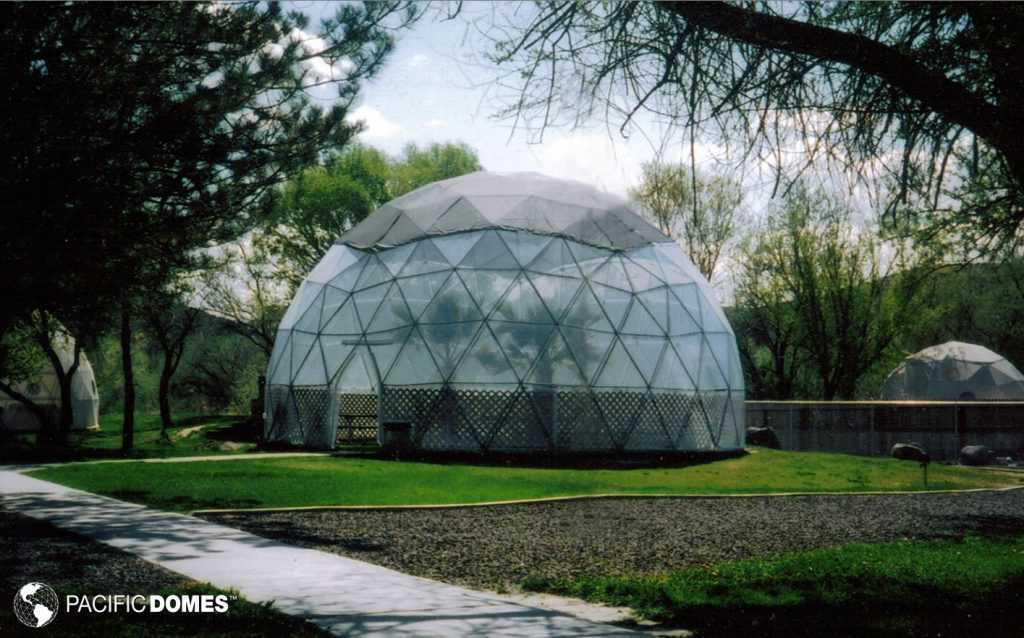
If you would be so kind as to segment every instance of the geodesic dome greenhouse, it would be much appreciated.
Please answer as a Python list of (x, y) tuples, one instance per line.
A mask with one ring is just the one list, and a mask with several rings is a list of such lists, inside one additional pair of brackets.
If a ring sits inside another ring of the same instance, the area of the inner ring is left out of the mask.
[(1009, 400), (1024, 401), (1024, 375), (1007, 359), (980, 345), (952, 341), (923, 349), (904, 360), (884, 381), (880, 397), (885, 400), (933, 400), (937, 401), (976, 400)]
[(624, 201), (579, 183), (526, 174), (502, 175), (480, 172), (431, 184), (388, 203), (341, 237), (304, 281), (280, 325), (268, 370), (264, 433), (266, 440), (329, 449), (339, 441), (378, 436), (379, 422), (407, 423), (413, 446), (427, 450), (515, 452), (717, 450), (741, 449), (744, 441), (744, 384), (734, 335), (709, 286), (679, 246), (628, 208)]
[[(100, 401), (96, 385), (94, 372), (86, 355), (81, 352), (79, 366), (71, 380), (73, 428), (79, 430), (99, 428), (98, 410)], [(48, 362), (44, 362), (35, 378), (15, 384), (12, 389), (28, 398), (45, 409), (58, 412), (61, 405), (61, 393), (59, 381), (56, 373)], [(39, 430), (41, 425), (36, 414), (12, 397), (0, 390), (0, 430), (27, 432)], [(74, 339), (59, 333), (51, 342), (64, 370), (70, 369), (74, 358)]]

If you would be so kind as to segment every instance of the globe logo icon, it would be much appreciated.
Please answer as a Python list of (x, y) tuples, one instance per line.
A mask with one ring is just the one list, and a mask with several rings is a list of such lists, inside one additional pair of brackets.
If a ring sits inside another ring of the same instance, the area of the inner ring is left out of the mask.
[(34, 582), (23, 585), (14, 596), (14, 612), (19, 621), (28, 627), (41, 628), (52, 622), (59, 610), (59, 599), (57, 593), (49, 586), (44, 583)]

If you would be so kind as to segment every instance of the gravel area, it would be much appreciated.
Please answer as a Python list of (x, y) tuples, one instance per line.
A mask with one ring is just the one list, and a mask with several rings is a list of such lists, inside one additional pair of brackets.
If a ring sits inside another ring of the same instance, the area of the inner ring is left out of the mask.
[(337, 553), (421, 576), (477, 588), (512, 589), (526, 576), (570, 577), (586, 574), (649, 573), (785, 551), (807, 549), (853, 542), (880, 542), (908, 538), (931, 538), (976, 533), (1024, 533), (1024, 489), (1007, 492), (873, 496), (823, 496), (732, 498), (632, 498), (425, 510), (322, 511), (204, 515), (207, 519), (290, 543)]

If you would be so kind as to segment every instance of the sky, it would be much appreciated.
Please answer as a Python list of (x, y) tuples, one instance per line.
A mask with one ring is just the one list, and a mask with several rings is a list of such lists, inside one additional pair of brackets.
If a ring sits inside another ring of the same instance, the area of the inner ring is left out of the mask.
[[(554, 177), (576, 179), (621, 196), (640, 180), (641, 164), (654, 158), (655, 149), (644, 135), (660, 142), (662, 134), (651, 122), (640, 120), (641, 132), (626, 139), (615, 129), (610, 130), (599, 120), (582, 130), (557, 129), (546, 132), (542, 143), (532, 143), (523, 131), (512, 136), (510, 123), (494, 118), (502, 104), (494, 82), (500, 71), (486, 66), (481, 59), (487, 44), (473, 30), (471, 20), (490, 18), (491, 5), (467, 3), (459, 19), (443, 21), (427, 17), (410, 30), (399, 32), (396, 47), (379, 76), (364, 84), (352, 117), (361, 120), (367, 128), (360, 140), (394, 154), (410, 141), (421, 145), (433, 142), (463, 141), (476, 150), (485, 169), (500, 172), (537, 171)], [(312, 17), (308, 30), (313, 32), (320, 18), (333, 14), (333, 3), (298, 0), (291, 5)], [(674, 143), (666, 157), (682, 155), (683, 146)]]

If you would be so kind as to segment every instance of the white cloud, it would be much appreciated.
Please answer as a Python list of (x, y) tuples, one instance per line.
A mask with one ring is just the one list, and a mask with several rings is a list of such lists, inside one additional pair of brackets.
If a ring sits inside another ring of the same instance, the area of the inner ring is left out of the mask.
[(424, 122), (423, 125), (426, 128), (431, 128), (436, 129), (441, 128), (445, 128), (448, 126), (448, 122), (444, 120), (438, 119), (431, 119)]
[(386, 139), (396, 137), (402, 130), (402, 126), (388, 119), (383, 113), (373, 107), (362, 105), (347, 115), (346, 119), (349, 123), (360, 121), (364, 124), (365, 129), (361, 136), (366, 139)]
[(420, 67), (425, 65), (429, 62), (429, 58), (426, 54), (418, 53), (409, 58), (407, 63), (407, 67), (411, 68), (415, 68)]
[(545, 140), (544, 144), (537, 149), (541, 172), (554, 177), (584, 182), (620, 196), (625, 196), (628, 187), (636, 183), (639, 178), (639, 159), (625, 143), (615, 143), (604, 133), (571, 134), (557, 139)]

